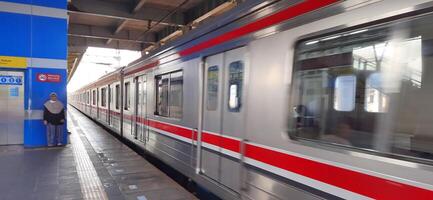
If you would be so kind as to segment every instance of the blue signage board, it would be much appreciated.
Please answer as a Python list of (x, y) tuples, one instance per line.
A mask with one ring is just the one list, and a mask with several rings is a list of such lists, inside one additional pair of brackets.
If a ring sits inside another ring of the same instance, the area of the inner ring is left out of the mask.
[(22, 76), (16, 76), (4, 75), (0, 75), (0, 85), (22, 85)]

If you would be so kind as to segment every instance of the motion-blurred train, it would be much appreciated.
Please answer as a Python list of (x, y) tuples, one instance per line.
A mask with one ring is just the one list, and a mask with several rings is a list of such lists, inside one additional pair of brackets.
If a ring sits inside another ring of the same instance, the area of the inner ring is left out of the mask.
[(203, 25), (158, 51), (103, 77), (70, 95), (70, 104), (179, 171), (223, 199), (433, 199), (433, 0), (270, 0), (266, 1), (245, 1), (233, 10)]

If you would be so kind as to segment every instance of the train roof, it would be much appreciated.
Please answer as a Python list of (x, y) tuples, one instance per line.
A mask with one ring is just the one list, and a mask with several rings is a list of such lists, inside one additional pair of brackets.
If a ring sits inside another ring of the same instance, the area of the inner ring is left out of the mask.
[[(235, 21), (245, 17), (263, 8), (273, 4), (279, 1), (274, 0), (265, 2), (259, 1), (247, 1), (221, 15), (211, 19), (202, 24), (197, 28), (192, 30), (185, 34), (154, 51), (148, 55), (145, 55), (138, 59), (132, 62), (123, 69), (125, 70), (136, 69), (150, 64), (154, 64), (159, 59), (167, 57), (168, 55), (177, 53), (177, 51), (187, 48), (193, 44), (195, 44), (200, 41), (203, 37), (212, 32), (234, 23)], [(162, 62), (158, 62), (158, 64), (162, 64)]]

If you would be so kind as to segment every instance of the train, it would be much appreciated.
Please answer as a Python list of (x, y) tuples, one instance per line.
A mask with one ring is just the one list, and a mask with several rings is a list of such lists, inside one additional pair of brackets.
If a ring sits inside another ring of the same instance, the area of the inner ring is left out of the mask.
[(128, 65), (106, 75), (69, 95), (69, 104), (175, 169), (222, 199), (433, 199), (433, 0), (270, 0), (266, 1), (245, 1), (232, 10), (204, 24), (178, 39)]

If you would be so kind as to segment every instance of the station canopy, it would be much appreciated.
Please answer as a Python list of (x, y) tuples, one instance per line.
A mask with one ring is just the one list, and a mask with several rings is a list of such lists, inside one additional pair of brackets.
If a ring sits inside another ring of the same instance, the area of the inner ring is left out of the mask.
[(241, 0), (68, 0), (68, 13), (69, 17), (68, 24), (68, 80), (70, 80), (80, 62), (83, 60), (87, 47), (93, 47), (110, 48), (120, 50), (131, 50), (144, 54), (152, 51), (166, 44), (200, 25), (210, 18), (220, 15), (236, 6)]

